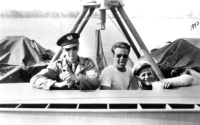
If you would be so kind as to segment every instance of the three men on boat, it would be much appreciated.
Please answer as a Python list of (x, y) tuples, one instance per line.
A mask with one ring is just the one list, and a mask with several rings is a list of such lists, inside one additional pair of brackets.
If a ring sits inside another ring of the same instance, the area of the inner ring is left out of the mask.
[[(135, 64), (133, 68), (133, 73), (130, 68), (126, 66), (127, 62), (129, 59), (130, 47), (131, 46), (124, 42), (119, 42), (113, 45), (111, 49), (113, 56), (113, 60), (114, 60), (113, 64), (105, 68), (101, 73), (100, 80), (99, 78), (99, 74), (96, 67), (94, 62), (89, 58), (78, 57), (79, 45), (79, 34), (75, 33), (68, 33), (62, 37), (57, 41), (57, 45), (62, 47), (62, 50), (64, 54), (64, 57), (50, 64), (47, 68), (40, 71), (39, 73), (32, 77), (31, 82), (33, 87), (36, 88), (49, 90), (54, 89), (59, 89), (82, 90), (95, 90), (99, 88), (103, 90), (127, 90), (131, 84), (138, 84), (137, 82), (138, 79), (139, 84), (137, 89), (152, 90), (156, 86), (160, 85), (160, 89), (165, 89), (190, 85), (194, 79), (189, 74), (183, 74), (180, 76), (161, 80), (158, 84), (159, 80), (152, 68), (150, 64), (146, 61), (140, 61)], [(133, 81), (135, 82), (130, 82), (132, 78), (138, 78)]]

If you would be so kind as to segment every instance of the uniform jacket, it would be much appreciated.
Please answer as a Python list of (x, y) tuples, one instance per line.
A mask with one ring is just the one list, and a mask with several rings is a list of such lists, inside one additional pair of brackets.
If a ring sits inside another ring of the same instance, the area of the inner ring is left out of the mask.
[[(66, 58), (62, 58), (64, 59), (60, 59), (51, 64), (45, 69), (41, 70), (39, 73), (32, 77), (30, 82), (34, 88), (36, 88), (50, 90), (55, 82), (62, 82), (62, 81), (59, 76), (64, 70), (68, 72), (72, 72), (67, 62)], [(91, 59), (87, 58), (79, 57), (79, 62), (77, 67), (75, 71), (75, 74), (79, 76), (79, 84), (78, 89), (83, 90), (93, 90), (97, 89), (100, 85), (99, 78), (99, 74), (97, 71), (97, 69), (94, 63)]]

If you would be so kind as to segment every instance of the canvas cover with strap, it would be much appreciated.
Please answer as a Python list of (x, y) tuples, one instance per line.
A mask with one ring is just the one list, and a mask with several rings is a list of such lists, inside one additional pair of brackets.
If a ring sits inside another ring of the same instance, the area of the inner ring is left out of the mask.
[(200, 47), (200, 39), (190, 38), (180, 38), (182, 39), (178, 39), (171, 43), (163, 47), (152, 52), (152, 56), (156, 59), (158, 65), (162, 72), (165, 77), (165, 78), (174, 77), (179, 75), (186, 71), (186, 69), (192, 69), (198, 72), (200, 72)]
[(96, 48), (96, 61), (97, 67), (99, 72), (101, 73), (104, 68), (107, 67), (108, 64), (107, 63), (104, 53), (101, 39), (101, 35), (100, 30), (96, 30), (95, 32), (95, 36), (96, 40), (95, 38), (96, 42), (95, 40)]
[(1, 75), (5, 74), (8, 71), (12, 69), (17, 66), (18, 66), (22, 67), (22, 71), (23, 69), (26, 75), (27, 74), (29, 78), (31, 77), (43, 68), (47, 66), (48, 62), (50, 61), (54, 54), (54, 52), (50, 50), (43, 48), (40, 44), (35, 41), (28, 38), (24, 36), (8, 36), (6, 37), (0, 41), (0, 71)]

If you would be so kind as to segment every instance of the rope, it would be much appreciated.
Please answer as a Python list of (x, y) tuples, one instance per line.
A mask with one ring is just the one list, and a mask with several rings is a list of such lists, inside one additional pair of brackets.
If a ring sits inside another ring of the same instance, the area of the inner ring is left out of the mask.
[[(82, 23), (79, 23), (79, 24), (73, 27), (72, 31), (80, 25)], [(89, 17), (85, 19), (84, 22), (85, 22), (91, 18)]]

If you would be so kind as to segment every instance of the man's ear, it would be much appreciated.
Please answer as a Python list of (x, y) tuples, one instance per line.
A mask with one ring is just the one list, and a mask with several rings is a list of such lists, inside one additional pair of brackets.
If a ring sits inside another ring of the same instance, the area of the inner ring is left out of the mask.
[(64, 52), (66, 50), (62, 48), (62, 52)]
[(139, 81), (138, 83), (140, 88), (142, 88), (142, 83)]
[(138, 76), (134, 76), (140, 81), (141, 81), (140, 77)]
[(78, 44), (77, 48), (78, 46), (78, 52), (80, 48)]

